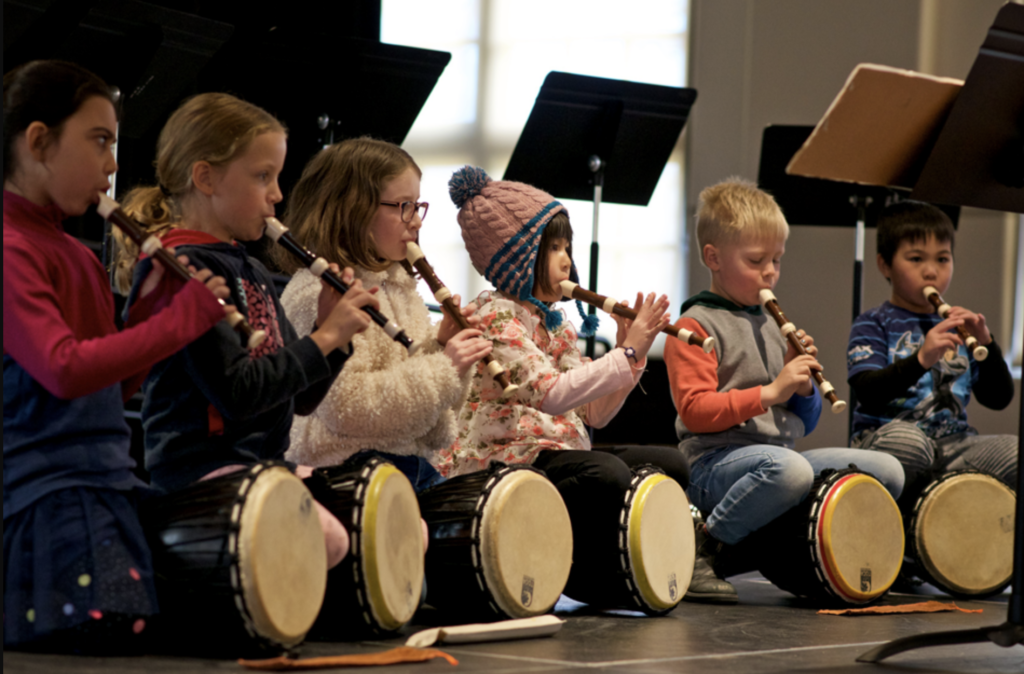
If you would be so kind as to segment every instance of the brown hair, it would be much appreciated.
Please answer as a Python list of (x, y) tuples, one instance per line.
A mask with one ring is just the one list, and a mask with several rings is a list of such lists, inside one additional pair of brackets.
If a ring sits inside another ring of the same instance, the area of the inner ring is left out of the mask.
[(13, 150), (13, 141), (35, 121), (43, 122), (49, 129), (48, 140), (53, 141), (59, 139), (65, 121), (76, 112), (90, 98), (98, 96), (114, 104), (113, 93), (109, 86), (95, 74), (73, 63), (51, 60), (33, 61), (17, 67), (4, 75), (3, 92), (4, 101), (3, 138), (3, 176), (5, 181), (18, 170)]
[(760, 240), (769, 239), (785, 241), (788, 237), (789, 227), (781, 210), (771, 195), (758, 188), (755, 183), (739, 178), (733, 177), (703, 190), (699, 196), (696, 227), (696, 236), (702, 264), (704, 247), (708, 244), (718, 246), (742, 240)]
[[(380, 259), (372, 234), (371, 226), (387, 181), (411, 167), (422, 177), (422, 172), (408, 153), (397, 145), (367, 137), (343, 141), (322, 150), (307, 165), (290, 195), (284, 218), (286, 225), (301, 244), (342, 267), (357, 267), (378, 272), (388, 269), (393, 261)], [(279, 247), (274, 253), (275, 261), (285, 273), (294, 273), (302, 265)], [(408, 271), (413, 272), (407, 262), (401, 261)]]
[[(216, 167), (225, 166), (243, 153), (257, 136), (270, 132), (285, 132), (284, 126), (272, 115), (259, 107), (230, 95), (221, 93), (208, 93), (195, 96), (185, 101), (172, 115), (161, 131), (157, 145), (156, 174), (158, 185), (133, 189), (124, 199), (124, 209), (150, 232), (159, 236), (172, 228), (182, 217), (182, 208), (193, 193), (192, 172), (194, 164), (204, 161)], [(115, 276), (116, 285), (123, 294), (132, 286), (132, 274), (139, 252), (137, 246), (114, 230), (118, 247)]]
[(568, 243), (567, 250), (568, 255), (572, 260), (572, 243), (573, 233), (568, 214), (563, 210), (554, 215), (542, 233), (536, 258), (534, 276), (535, 289), (539, 287), (544, 293), (562, 297), (562, 289), (551, 286), (547, 271), (548, 261), (551, 243), (557, 239), (566, 239)]

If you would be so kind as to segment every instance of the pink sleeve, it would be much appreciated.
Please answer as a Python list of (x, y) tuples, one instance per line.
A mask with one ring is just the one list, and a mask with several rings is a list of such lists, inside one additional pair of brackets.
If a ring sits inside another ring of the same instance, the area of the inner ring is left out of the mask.
[[(678, 413), (687, 429), (695, 433), (713, 433), (723, 431), (765, 412), (760, 401), (761, 386), (718, 392), (717, 357), (714, 351), (706, 354), (701, 349), (674, 339), (666, 340), (664, 353), (673, 399)], [(705, 338), (709, 335), (694, 319), (682, 318), (675, 325), (690, 330)]]
[(225, 315), (215, 297), (199, 281), (186, 283), (167, 308), (148, 320), (126, 330), (90, 339), (79, 340), (61, 313), (59, 298), (38, 258), (5, 246), (3, 282), (4, 350), (47, 390), (57, 397), (69, 399), (90, 394), (138, 374), (179, 350), (215, 325)]
[(540, 408), (542, 412), (555, 416), (563, 414), (582, 405), (588, 405), (588, 421), (590, 425), (599, 428), (607, 424), (614, 416), (635, 384), (643, 370), (633, 372), (622, 349), (615, 349), (603, 357), (562, 374), (548, 392)]

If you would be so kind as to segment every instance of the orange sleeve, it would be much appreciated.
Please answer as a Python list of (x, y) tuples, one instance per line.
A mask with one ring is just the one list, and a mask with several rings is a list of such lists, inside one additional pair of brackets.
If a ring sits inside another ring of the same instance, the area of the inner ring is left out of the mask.
[[(695, 433), (713, 433), (723, 431), (765, 412), (760, 399), (761, 387), (757, 386), (747, 389), (736, 389), (719, 392), (717, 370), (718, 364), (716, 352), (705, 353), (698, 347), (690, 345), (678, 339), (668, 339), (665, 346), (664, 354), (673, 400), (678, 413), (687, 429)], [(696, 320), (681, 317), (674, 325), (692, 331), (705, 338), (709, 335)]]

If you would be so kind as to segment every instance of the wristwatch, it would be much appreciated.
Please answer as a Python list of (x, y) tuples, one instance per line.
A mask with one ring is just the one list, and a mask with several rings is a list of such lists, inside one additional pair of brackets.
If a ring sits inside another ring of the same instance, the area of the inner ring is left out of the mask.
[(638, 363), (638, 359), (636, 355), (635, 349), (632, 347), (625, 347), (624, 352), (627, 358), (632, 359), (634, 363)]

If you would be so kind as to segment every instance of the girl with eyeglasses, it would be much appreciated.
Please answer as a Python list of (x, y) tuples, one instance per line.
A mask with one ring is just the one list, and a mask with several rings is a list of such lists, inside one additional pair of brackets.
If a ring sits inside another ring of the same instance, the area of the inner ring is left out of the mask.
[[(455, 413), (464, 402), (475, 364), (492, 350), (476, 328), (463, 330), (447, 315), (435, 326), (417, 289), (417, 281), (406, 259), (406, 243), (416, 241), (429, 205), (419, 201), (421, 171), (409, 154), (392, 143), (366, 138), (348, 140), (325, 149), (310, 161), (290, 196), (284, 220), (300, 243), (332, 262), (353, 269), (366, 288), (376, 286), (380, 310), (399, 324), (420, 348), (412, 356), (382, 330), (368, 330), (355, 337), (353, 354), (315, 413), (294, 423), (287, 459), (315, 467), (337, 465), (362, 451), (373, 451), (394, 463), (409, 478), (417, 492), (443, 480), (429, 461), (437, 450), (450, 446), (456, 435)], [(319, 279), (284, 253), (277, 259), (282, 269), (295, 274), (282, 296), (282, 304), (300, 332), (314, 327)], [(462, 308), (465, 315), (472, 316), (476, 306)]]

